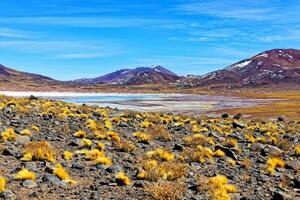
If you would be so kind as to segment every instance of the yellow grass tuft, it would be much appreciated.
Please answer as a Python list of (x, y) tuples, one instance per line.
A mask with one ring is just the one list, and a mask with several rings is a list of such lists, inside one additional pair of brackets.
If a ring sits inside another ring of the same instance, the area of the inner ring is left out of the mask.
[(281, 159), (276, 157), (270, 157), (267, 161), (267, 171), (270, 175), (274, 175), (276, 171), (276, 168), (283, 168), (285, 166), (285, 162)]
[(84, 131), (80, 130), (74, 133), (75, 138), (76, 137), (79, 138), (83, 138), (87, 136), (87, 133)]
[(172, 182), (166, 181), (162, 181), (150, 185), (146, 185), (145, 190), (146, 192), (150, 194), (153, 199), (158, 200), (182, 200), (187, 190), (187, 188), (185, 184), (180, 182)]
[(32, 134), (30, 130), (29, 129), (25, 129), (21, 131), (20, 134), (22, 135), (31, 136)]
[(66, 182), (72, 184), (76, 183), (75, 182), (74, 180), (70, 179), (70, 177), (67, 171), (63, 168), (61, 164), (56, 164), (55, 168), (54, 168), (53, 172), (57, 177)]
[(300, 156), (300, 145), (297, 145), (295, 148), (295, 152), (296, 156)]
[(34, 180), (36, 177), (35, 173), (28, 170), (29, 169), (23, 168), (25, 169), (20, 170), (15, 176), (14, 178), (18, 180)]
[(212, 156), (217, 157), (224, 157), (225, 155), (225, 154), (222, 150), (218, 149), (214, 152), (214, 155)]
[(218, 175), (217, 176), (209, 178), (203, 177), (200, 178), (198, 183), (199, 185), (199, 190), (206, 193), (209, 198), (209, 199), (218, 200), (230, 200), (230, 198), (229, 193), (233, 193), (237, 192), (237, 190), (235, 186), (230, 184), (227, 184), (228, 180), (226, 176)]
[(89, 139), (84, 138), (80, 140), (80, 146), (83, 147), (88, 147), (92, 145), (92, 141)]
[(27, 144), (26, 143), (25, 149), (23, 153), (23, 157), (20, 159), (24, 161), (37, 160), (44, 160), (52, 162), (56, 161), (55, 160), (53, 151), (50, 145), (47, 141), (41, 141), (37, 142), (31, 142)]
[(115, 177), (119, 184), (120, 183), (122, 185), (130, 185), (131, 183), (131, 181), (129, 177), (127, 176), (122, 172), (118, 172)]
[(133, 136), (138, 139), (138, 142), (147, 142), (151, 140), (151, 135), (146, 133), (140, 132), (137, 132), (133, 133)]
[(0, 177), (0, 192), (3, 192), (5, 190), (6, 184), (6, 179), (4, 177)]
[(149, 151), (145, 154), (149, 157), (155, 159), (159, 159), (163, 161), (169, 161), (174, 160), (175, 156), (172, 152), (169, 151), (162, 148), (157, 148), (159, 149), (156, 149), (152, 151)]
[(72, 159), (73, 153), (69, 151), (65, 151), (63, 154), (63, 158), (66, 160), (68, 160)]
[(2, 139), (2, 140), (7, 141), (7, 140), (10, 141), (14, 141), (16, 138), (17, 137), (15, 132), (14, 129), (10, 128), (7, 129), (7, 130), (1, 133)]

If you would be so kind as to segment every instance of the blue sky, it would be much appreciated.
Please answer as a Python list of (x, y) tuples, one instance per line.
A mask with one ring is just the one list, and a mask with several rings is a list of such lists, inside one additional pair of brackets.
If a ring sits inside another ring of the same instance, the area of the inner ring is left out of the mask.
[(214, 70), (222, 68), (242, 59), (249, 57), (262, 51), (274, 48), (300, 48), (300, 0), (166, 0), (145, 0), (141, 1), (133, 0), (37, 0), (0, 0), (0, 63), (15, 69), (47, 75), (60, 80), (67, 80), (85, 77), (93, 77), (114, 71), (121, 68), (132, 68), (140, 66), (162, 65), (181, 75), (190, 74), (204, 74)]

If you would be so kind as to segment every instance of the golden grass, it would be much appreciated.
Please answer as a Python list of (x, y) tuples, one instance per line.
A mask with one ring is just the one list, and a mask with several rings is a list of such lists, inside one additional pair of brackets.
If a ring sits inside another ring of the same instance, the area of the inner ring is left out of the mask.
[(184, 196), (187, 190), (187, 188), (185, 184), (180, 182), (174, 182), (162, 181), (157, 183), (149, 184), (147, 185), (144, 190), (148, 193), (149, 193), (152, 198), (156, 200), (181, 200)]

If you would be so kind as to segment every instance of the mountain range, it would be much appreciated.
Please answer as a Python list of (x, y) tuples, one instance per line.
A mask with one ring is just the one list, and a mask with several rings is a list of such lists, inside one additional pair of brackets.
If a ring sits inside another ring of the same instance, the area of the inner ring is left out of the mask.
[(212, 88), (221, 87), (233, 88), (250, 87), (265, 87), (277, 85), (287, 85), (291, 86), (296, 85), (300, 85), (300, 50), (292, 49), (274, 49), (265, 51), (252, 57), (233, 64), (223, 69), (212, 72), (202, 76), (198, 76), (194, 75), (190, 76), (179, 76), (173, 72), (159, 65), (156, 65), (152, 67), (138, 67), (134, 69), (122, 69), (105, 75), (92, 78), (84, 78), (71, 81), (58, 81), (46, 76), (14, 70), (0, 64), (0, 83), (12, 83), (22, 85), (30, 84), (43, 85), (74, 85), (78, 86), (107, 84), (110, 85), (133, 85), (156, 84), (176, 84), (179, 88), (183, 85), (189, 87), (208, 87)]
[(156, 65), (152, 67), (138, 67), (134, 69), (124, 69), (113, 72), (103, 76), (95, 77), (97, 78), (81, 79), (75, 80), (76, 83), (85, 84), (102, 84), (100, 83), (119, 85), (129, 85), (150, 84), (154, 84), (172, 82), (177, 80), (181, 77), (178, 76), (174, 73), (161, 66), (157, 65)]

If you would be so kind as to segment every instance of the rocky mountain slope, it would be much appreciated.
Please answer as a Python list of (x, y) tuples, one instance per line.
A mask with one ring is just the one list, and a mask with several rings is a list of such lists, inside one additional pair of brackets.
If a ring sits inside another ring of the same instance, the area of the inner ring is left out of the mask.
[(83, 79), (75, 80), (76, 83), (85, 84), (98, 84), (103, 83), (121, 85), (130, 85), (151, 84), (171, 82), (172, 82), (180, 78), (174, 73), (168, 70), (161, 66), (157, 65), (156, 66), (150, 67), (140, 67), (133, 69), (124, 69), (102, 76), (94, 78), (88, 79)]
[(289, 200), (300, 199), (300, 164), (299, 160), (300, 152), (300, 123), (282, 118), (271, 120), (255, 120), (245, 119), (240, 115), (232, 116), (225, 114), (219, 117), (192, 117), (167, 113), (142, 113), (116, 110), (94, 106), (78, 105), (55, 101), (50, 101), (32, 97), (19, 99), (1, 96), (0, 101), (0, 198), (7, 199), (103, 199), (130, 200), (141, 199), (150, 200), (231, 199), (284, 199)]
[(0, 81), (3, 82), (28, 82), (39, 83), (43, 83), (47, 82), (47, 83), (51, 82), (55, 82), (55, 80), (49, 77), (44, 76), (32, 73), (23, 72), (12, 69), (7, 67), (0, 64)]
[(224, 69), (209, 73), (199, 78), (193, 80), (192, 82), (194, 86), (227, 87), (252, 87), (263, 86), (265, 87), (277, 85), (300, 85), (300, 50), (292, 49), (275, 49), (266, 51), (252, 57), (231, 65)]

